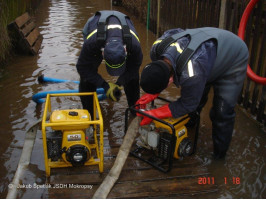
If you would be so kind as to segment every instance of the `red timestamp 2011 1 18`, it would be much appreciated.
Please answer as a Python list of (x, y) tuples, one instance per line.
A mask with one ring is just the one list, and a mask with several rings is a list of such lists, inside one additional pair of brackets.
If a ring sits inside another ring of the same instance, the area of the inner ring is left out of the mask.
[[(213, 177), (198, 177), (198, 184), (201, 185), (206, 185), (215, 184), (215, 178)], [(230, 178), (224, 177), (224, 184), (228, 184), (230, 183), (235, 184), (237, 185), (241, 183), (240, 178), (238, 177), (234, 177)]]

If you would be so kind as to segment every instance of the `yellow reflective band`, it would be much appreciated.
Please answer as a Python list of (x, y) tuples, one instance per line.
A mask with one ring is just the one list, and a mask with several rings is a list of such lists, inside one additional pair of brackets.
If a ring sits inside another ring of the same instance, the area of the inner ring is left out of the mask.
[(140, 43), (139, 39), (135, 33), (131, 30), (130, 29), (130, 33), (135, 36), (135, 37)]
[[(107, 29), (112, 29), (117, 28), (122, 29), (121, 26), (122, 25), (108, 25)], [(97, 32), (97, 29), (95, 30), (88, 35), (87, 38), (88, 39), (94, 34)], [(136, 39), (140, 42), (140, 41), (137, 35), (131, 30), (130, 29), (130, 33), (135, 36)]]
[(124, 61), (122, 64), (111, 65), (105, 60), (104, 60), (107, 66), (111, 68), (115, 69), (119, 68), (125, 64), (126, 60), (126, 57)]
[(157, 40), (152, 44), (154, 45), (161, 42), (163, 40)]
[(95, 30), (88, 35), (87, 38), (88, 39), (94, 34), (97, 32), (97, 29)]
[[(194, 74), (192, 62), (190, 59), (187, 65), (188, 65), (188, 71), (189, 77), (195, 76), (194, 75)], [(180, 46), (177, 42), (172, 43), (170, 46), (175, 46), (177, 51), (181, 54), (183, 51)], [(157, 40), (152, 44), (154, 45), (159, 43), (163, 41), (161, 40)]]
[(121, 25), (116, 24), (116, 26), (114, 23), (113, 25), (109, 25), (108, 24), (107, 29), (114, 29), (115, 28), (122, 29)]
[[(187, 64), (188, 68), (188, 72), (189, 76), (190, 77), (194, 76), (194, 74), (192, 62), (190, 59)], [(183, 51), (180, 46), (177, 42), (173, 43), (169, 46), (175, 46), (178, 52), (181, 54)]]
[(189, 77), (195, 76), (194, 75), (194, 74), (192, 62), (190, 59), (187, 65), (188, 65), (188, 71)]
[(173, 43), (169, 46), (175, 46), (178, 52), (180, 53), (184, 52), (183, 51), (180, 46), (177, 42)]

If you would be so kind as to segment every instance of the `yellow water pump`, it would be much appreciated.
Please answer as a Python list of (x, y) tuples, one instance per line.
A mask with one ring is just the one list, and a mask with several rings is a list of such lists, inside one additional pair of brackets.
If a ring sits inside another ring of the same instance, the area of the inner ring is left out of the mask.
[[(178, 159), (182, 159), (193, 154), (195, 150), (197, 138), (196, 138), (198, 130), (198, 123), (195, 131), (194, 144), (192, 143), (191, 139), (188, 135), (187, 123), (188, 123), (190, 119), (189, 115), (185, 115), (179, 118), (170, 118), (160, 119), (145, 113), (140, 109), (138, 109), (138, 105), (134, 105), (126, 110), (125, 127), (125, 131), (127, 130), (128, 122), (128, 115), (129, 111), (138, 113), (141, 116), (146, 116), (152, 119), (151, 123), (147, 125), (139, 127), (138, 136), (134, 145), (133, 144), (133, 149), (130, 153), (134, 156), (144, 161), (163, 172), (167, 172), (171, 170), (173, 161), (173, 158)], [(169, 102), (169, 101), (162, 98), (159, 99), (161, 100)], [(151, 106), (154, 108), (154, 105)]]
[[(100, 172), (103, 172), (103, 120), (96, 92), (90, 93), (79, 93), (57, 94), (49, 94), (47, 95), (42, 124), (43, 145), (46, 174), (49, 178), (51, 172), (51, 168), (70, 167), (78, 167), (86, 165), (98, 165)], [(92, 117), (87, 110), (81, 109), (52, 110), (51, 98), (71, 96), (80, 96), (82, 95), (92, 95), (94, 103), (94, 113)]]

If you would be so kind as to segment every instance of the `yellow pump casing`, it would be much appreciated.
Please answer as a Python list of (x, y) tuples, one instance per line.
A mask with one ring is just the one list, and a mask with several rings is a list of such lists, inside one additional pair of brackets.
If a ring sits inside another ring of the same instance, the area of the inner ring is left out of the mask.
[[(174, 126), (176, 139), (176, 142), (174, 154), (174, 158), (179, 159), (180, 157), (178, 154), (178, 148), (180, 144), (183, 139), (188, 137), (187, 130), (187, 129), (185, 126), (185, 124), (191, 119), (187, 116), (189, 115), (185, 115), (179, 118), (168, 118), (164, 119), (164, 121)], [(153, 120), (153, 124), (154, 123), (156, 128), (165, 130), (171, 134), (173, 134), (171, 129), (170, 126), (167, 125), (160, 122), (156, 120)]]
[[(71, 109), (67, 110), (54, 110), (50, 118), (50, 122), (53, 123), (66, 123), (62, 126), (60, 126), (52, 127), (53, 130), (73, 130), (82, 129), (86, 129), (90, 126), (87, 124), (85, 124), (73, 125), (72, 122), (79, 122), (77, 121), (83, 122), (90, 121), (91, 119), (91, 117), (88, 111), (87, 110), (79, 109)], [(69, 115), (69, 113), (77, 113), (77, 115)]]

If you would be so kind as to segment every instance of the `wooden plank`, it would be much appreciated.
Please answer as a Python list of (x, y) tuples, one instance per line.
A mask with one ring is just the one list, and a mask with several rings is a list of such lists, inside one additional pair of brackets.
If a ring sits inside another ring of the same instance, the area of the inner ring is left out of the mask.
[[(67, 175), (94, 174), (100, 173), (98, 171), (98, 166), (94, 165), (94, 166), (73, 167), (63, 168), (53, 168), (51, 171), (51, 177), (55, 177), (50, 179), (52, 180), (56, 180), (57, 175), (59, 177)], [(153, 169), (153, 167), (145, 162), (138, 159), (132, 156), (129, 156), (123, 168), (125, 170), (144, 170)], [(179, 160), (174, 160), (173, 163), (173, 169), (176, 168), (190, 168), (201, 165), (199, 160), (198, 160), (193, 157), (188, 157), (181, 161)], [(115, 160), (115, 158), (110, 159), (104, 160), (104, 173), (108, 173), (111, 168), (112, 167)]]
[[(178, 178), (185, 178), (202, 176), (206, 176), (209, 174), (206, 168), (200, 167), (191, 167), (193, 166), (186, 168), (178, 167), (174, 167), (170, 172), (166, 173), (161, 172), (151, 167), (149, 167), (146, 169), (138, 169), (136, 166), (136, 169), (123, 169), (123, 170), (118, 181), (118, 182), (133, 181), (143, 181), (158, 180)], [(61, 174), (55, 175), (50, 177), (50, 179), (49, 183), (52, 184), (71, 184), (69, 183), (76, 184), (93, 184), (93, 185), (101, 183), (108, 172), (101, 174), (94, 171), (94, 173), (90, 173), (79, 175), (81, 174), (67, 175), (59, 175)]]
[(18, 52), (25, 54), (29, 54), (36, 55), (38, 52), (40, 48), (43, 38), (40, 34), (40, 33), (36, 27), (35, 23), (31, 20), (31, 18), (27, 12), (17, 18), (10, 24), (8, 26), (9, 31), (12, 36), (14, 45)]
[[(250, 17), (247, 24), (245, 37), (245, 41), (249, 41), (250, 42), (246, 42), (247, 46), (248, 46), (249, 52), (252, 52), (253, 48), (253, 42), (251, 42), (252, 40), (252, 34), (253, 24), (251, 18), (253, 17)], [(250, 101), (249, 103), (250, 95), (250, 90), (252, 83), (251, 79), (247, 78), (246, 81), (245, 88), (243, 96), (243, 107), (246, 109), (250, 108), (249, 107)], [(250, 61), (249, 62), (250, 64)]]
[[(212, 193), (217, 191), (217, 186), (213, 183), (206, 185), (202, 185), (198, 184), (198, 177), (212, 177), (208, 172), (207, 168), (202, 166), (198, 163), (199, 165), (191, 164), (189, 168), (186, 164), (174, 168), (168, 173), (163, 173), (155, 169), (148, 165), (146, 169), (139, 167), (139, 165), (133, 165), (133, 170), (131, 166), (134, 158), (130, 158), (126, 163), (117, 183), (112, 190), (108, 197), (109, 198), (154, 198), (159, 196), (163, 198), (171, 196), (174, 197), (187, 196), (195, 198), (195, 195)], [(61, 175), (51, 176), (49, 183), (52, 187), (44, 197), (45, 198), (91, 198), (104, 178), (107, 174), (107, 172), (101, 174), (97, 173), (68, 175)], [(91, 185), (92, 189), (76, 189), (70, 188), (70, 185), (83, 185), (87, 186)], [(188, 161), (198, 162), (195, 158)], [(60, 187), (59, 189), (53, 188), (54, 187)]]
[(34, 22), (31, 22), (25, 26), (21, 31), (25, 37), (26, 36), (36, 27), (34, 26), (36, 26)]
[(192, 10), (193, 16), (191, 26), (191, 28), (193, 28), (197, 26), (196, 24), (197, 14), (196, 15), (197, 11), (196, 13), (197, 9), (197, 2), (198, 1), (194, 0), (193, 0), (192, 4), (193, 2), (193, 6)]
[(38, 54), (39, 50), (40, 49), (43, 38), (41, 35), (40, 35), (34, 45), (33, 45), (31, 53), (34, 55)]
[[(52, 175), (56, 174), (60, 174), (64, 175), (69, 174), (67, 175), (78, 174), (94, 173), (98, 173), (98, 167), (97, 165), (93, 165), (91, 166), (76, 167), (58, 168), (53, 168), (52, 171)], [(138, 168), (139, 169), (147, 169), (151, 168), (151, 166), (140, 160), (136, 159), (132, 157), (129, 157), (126, 162), (124, 166), (125, 169), (129, 169), (130, 170)], [(112, 159), (104, 160), (104, 171), (107, 172), (108, 172), (113, 165), (115, 158)]]
[(204, 192), (217, 192), (217, 185), (198, 185), (198, 178), (179, 179), (178, 179), (153, 181), (142, 182), (140, 181), (124, 182), (120, 184), (116, 184), (108, 196), (108, 198), (155, 198), (159, 196), (166, 197), (166, 198), (170, 196), (175, 197), (179, 197), (184, 195), (188, 195), (191, 197), (195, 198), (195, 195)]
[(227, 15), (226, 20), (226, 25), (225, 29), (228, 30), (230, 30), (230, 28), (231, 22), (230, 24), (231, 20), (231, 18), (232, 12), (231, 14), (232, 10), (232, 0), (227, 0), (226, 3), (226, 17)]
[[(163, 198), (187, 196), (191, 198), (197, 197), (197, 195), (204, 194), (213, 193), (218, 191), (217, 185), (213, 184), (209, 184), (201, 185), (198, 184), (198, 177), (194, 178), (189, 178), (185, 179), (177, 178), (169, 180), (138, 181), (134, 181), (122, 182), (115, 185), (108, 196), (108, 198), (127, 198), (155, 198), (159, 196)], [(80, 184), (58, 184), (56, 185), (50, 185), (53, 186), (48, 190), (48, 194), (43, 198), (57, 198), (55, 199), (64, 198), (73, 198), (77, 199), (84, 198), (88, 199), (91, 198), (99, 186), (100, 185)], [(88, 187), (91, 186), (91, 189), (86, 189), (70, 188), (76, 186), (81, 186), (83, 185)], [(57, 189), (52, 187), (61, 187), (62, 188)]]
[[(264, 126), (266, 123), (266, 118), (264, 114), (265, 106), (266, 106), (266, 102), (265, 97), (262, 97), (260, 102), (259, 103), (259, 107), (257, 115), (257, 118), (256, 118), (259, 122), (263, 122), (264, 119)], [(263, 92), (266, 92), (266, 91), (265, 87), (266, 88), (264, 85)]]
[(216, 5), (215, 6), (215, 10), (213, 12), (215, 13), (214, 17), (215, 15), (215, 20), (213, 20), (213, 25), (211, 26), (218, 27), (219, 25), (219, 19), (221, 10), (220, 12), (221, 7), (220, 9), (221, 1), (221, 0), (218, 1), (215, 1)]
[(37, 28), (35, 28), (26, 38), (26, 39), (31, 47), (32, 46), (33, 46), (34, 43), (37, 39), (40, 34)]
[(54, 186), (52, 187), (58, 187), (56, 188), (49, 188), (47, 194), (42, 195), (42, 198), (45, 199), (91, 199), (96, 191), (98, 187), (93, 185), (91, 189), (83, 189), (71, 188), (71, 185), (67, 185), (62, 184)]
[(185, 168), (181, 166), (175, 166), (170, 172), (166, 173), (161, 172), (156, 169), (152, 167), (148, 169), (141, 169), (135, 168), (137, 169), (131, 170), (123, 169), (123, 170), (118, 181), (118, 182), (133, 181), (133, 180), (138, 181), (147, 181), (158, 180), (169, 179), (182, 178), (186, 178), (200, 176), (204, 176), (209, 174), (206, 168), (198, 166), (185, 167)]
[(28, 13), (27, 12), (22, 15), (16, 18), (15, 21), (16, 25), (20, 28), (26, 23), (30, 20), (30, 17)]
[[(194, 177), (175, 177), (162, 179), (142, 180), (135, 180), (133, 179), (126, 181), (119, 180), (118, 182), (111, 191), (108, 198), (155, 198), (159, 196), (163, 198), (166, 198), (170, 196), (174, 197), (178, 197), (186, 195), (194, 198), (198, 194), (203, 194), (217, 192), (217, 184), (206, 184), (202, 185), (198, 184), (198, 177), (196, 176)], [(91, 179), (88, 179), (88, 182), (83, 184), (71, 183), (65, 183), (51, 184), (52, 187), (62, 187), (59, 189), (52, 188), (50, 190), (49, 188), (47, 197), (52, 198), (91, 198), (99, 186), (99, 184), (91, 184), (90, 181), (93, 181), (91, 176)], [(84, 185), (88, 186), (91, 185), (92, 189), (74, 189), (69, 186), (73, 184), (74, 185)], [(134, 176), (129, 175), (126, 177), (130, 177), (134, 178)]]

